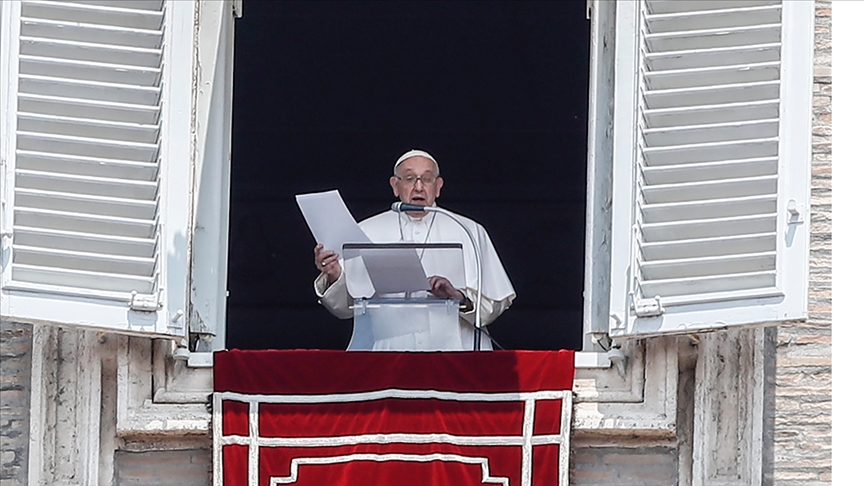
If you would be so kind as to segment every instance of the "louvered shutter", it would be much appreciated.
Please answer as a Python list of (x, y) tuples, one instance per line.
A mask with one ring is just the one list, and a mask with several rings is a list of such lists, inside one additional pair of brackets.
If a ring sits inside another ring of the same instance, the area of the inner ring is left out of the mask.
[(611, 321), (610, 332), (614, 336), (659, 334), (802, 319), (806, 311), (810, 122), (813, 3), (806, 1), (642, 1), (617, 3), (616, 34)]
[(156, 0), (122, 0), (24, 1), (3, 4), (3, 234), (3, 315), (14, 318), (99, 327), (136, 332), (183, 335), (184, 321), (167, 313), (184, 309), (188, 242), (191, 103), (191, 48), (194, 3)]

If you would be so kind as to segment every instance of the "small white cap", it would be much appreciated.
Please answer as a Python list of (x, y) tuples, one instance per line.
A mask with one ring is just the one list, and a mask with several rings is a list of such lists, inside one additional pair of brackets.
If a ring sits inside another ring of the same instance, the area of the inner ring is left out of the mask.
[(394, 166), (394, 174), (401, 163), (406, 160), (413, 157), (417, 157), (417, 156), (426, 158), (432, 161), (435, 166), (436, 172), (440, 173), (437, 161), (427, 152), (422, 150), (416, 149), (411, 149), (398, 158)]

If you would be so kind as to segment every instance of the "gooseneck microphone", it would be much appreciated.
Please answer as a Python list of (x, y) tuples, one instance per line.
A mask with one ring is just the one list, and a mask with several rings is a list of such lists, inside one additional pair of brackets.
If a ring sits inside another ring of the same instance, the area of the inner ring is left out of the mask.
[(426, 212), (434, 209), (431, 207), (417, 205), (400, 202), (394, 202), (391, 206), (391, 210), (395, 212)]
[(398, 201), (391, 204), (391, 210), (398, 213), (405, 212), (432, 212), (444, 214), (462, 227), (471, 241), (475, 254), (475, 262), (477, 269), (477, 302), (474, 306), (475, 317), (474, 322), (473, 350), (480, 351), (481, 335), (481, 324), (482, 286), (482, 264), (479, 246), (475, 238), (467, 226), (451, 212), (442, 208), (435, 206), (426, 206), (414, 205)]

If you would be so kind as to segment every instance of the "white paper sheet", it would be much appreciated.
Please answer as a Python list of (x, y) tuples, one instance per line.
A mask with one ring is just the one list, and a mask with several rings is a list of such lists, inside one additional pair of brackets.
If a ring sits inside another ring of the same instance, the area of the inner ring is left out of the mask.
[(430, 289), (430, 284), (415, 249), (408, 248), (392, 250), (364, 252), (362, 258), (377, 295), (382, 296), (386, 294), (401, 292), (412, 292)]
[(372, 243), (359, 226), (347, 208), (337, 189), (326, 192), (299, 194), (294, 197), (316, 241), (324, 246), (324, 250), (331, 250), (341, 255), (343, 243)]
[(413, 247), (398, 247), (388, 243), (379, 247), (374, 245), (369, 248), (362, 248), (350, 247), (345, 249), (344, 260), (347, 286), (349, 294), (355, 298), (385, 297), (389, 294), (401, 294), (426, 290), (430, 288), (428, 280), (416, 251)]

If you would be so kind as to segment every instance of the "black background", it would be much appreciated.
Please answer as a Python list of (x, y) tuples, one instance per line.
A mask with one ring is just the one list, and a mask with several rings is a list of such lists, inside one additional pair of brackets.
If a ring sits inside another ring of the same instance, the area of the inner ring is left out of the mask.
[(318, 273), (313, 262), (314, 241), (294, 201), (294, 194), (338, 188), (357, 221), (387, 209), (394, 198), (387, 182), (396, 158), (410, 148), (425, 149), (438, 159), (445, 182), (439, 204), (485, 225), (518, 294), (514, 304), (489, 329), (505, 349), (581, 349), (589, 32), (583, 2), (306, 2), (247, 0), (236, 28), (227, 347), (232, 348), (345, 348), (350, 337), (351, 321), (339, 321), (318, 305), (311, 283)]

